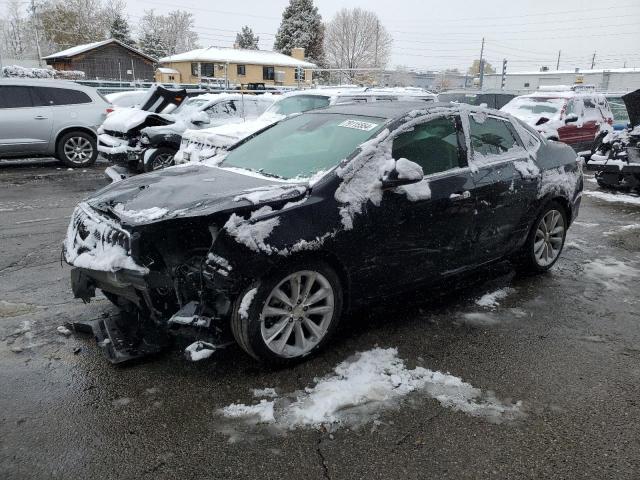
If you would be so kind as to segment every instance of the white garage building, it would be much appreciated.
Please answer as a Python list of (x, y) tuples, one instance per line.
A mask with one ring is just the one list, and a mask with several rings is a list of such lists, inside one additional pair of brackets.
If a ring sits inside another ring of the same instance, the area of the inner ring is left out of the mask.
[[(517, 72), (507, 73), (506, 77), (505, 90), (527, 90), (536, 91), (540, 86), (555, 85), (572, 85), (577, 84), (594, 85), (598, 91), (621, 92), (626, 92), (640, 89), (640, 68), (620, 68), (616, 69), (571, 70), (524, 72)], [(501, 89), (502, 74), (484, 74), (483, 89)]]

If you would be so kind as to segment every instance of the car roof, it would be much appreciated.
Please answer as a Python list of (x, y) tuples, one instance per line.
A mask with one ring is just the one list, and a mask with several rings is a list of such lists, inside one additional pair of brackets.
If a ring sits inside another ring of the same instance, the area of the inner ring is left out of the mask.
[(497, 110), (463, 104), (444, 102), (406, 101), (377, 101), (379, 102), (361, 103), (351, 103), (339, 104), (307, 112), (305, 113), (334, 113), (347, 115), (368, 116), (382, 118), (389, 120), (395, 119), (406, 116), (409, 112), (420, 111), (426, 114), (431, 113), (439, 113), (456, 112), (461, 110), (465, 110), (473, 112), (479, 111), (483, 111), (503, 117), (508, 117), (505, 113)]
[(82, 85), (74, 81), (58, 79), (43, 79), (18, 77), (0, 78), (0, 86), (6, 85), (29, 86), (36, 86), (66, 88), (74, 89), (78, 90), (96, 92), (95, 88), (88, 86)]

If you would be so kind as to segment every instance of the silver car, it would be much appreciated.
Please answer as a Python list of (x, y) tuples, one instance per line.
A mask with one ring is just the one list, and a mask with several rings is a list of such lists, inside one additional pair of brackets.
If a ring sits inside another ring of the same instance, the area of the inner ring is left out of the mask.
[(21, 158), (39, 156), (55, 156), (68, 167), (84, 167), (94, 163), (97, 157), (96, 132), (104, 120), (110, 105), (95, 89), (67, 81), (17, 78), (0, 79), (0, 158)]

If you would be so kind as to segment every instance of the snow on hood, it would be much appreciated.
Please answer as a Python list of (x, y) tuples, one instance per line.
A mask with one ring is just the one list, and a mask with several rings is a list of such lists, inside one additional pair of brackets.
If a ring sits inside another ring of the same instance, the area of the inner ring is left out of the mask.
[(130, 108), (126, 109), (117, 109), (108, 115), (99, 130), (99, 134), (105, 131), (112, 131), (125, 133), (144, 124), (148, 117), (152, 115), (157, 116), (158, 114), (134, 108)]
[(490, 391), (483, 391), (453, 375), (432, 370), (419, 366), (409, 370), (395, 348), (375, 348), (369, 351), (361, 352), (336, 366), (332, 374), (315, 380), (315, 385), (301, 391), (279, 396), (274, 388), (268, 389), (270, 400), (264, 399), (253, 405), (234, 403), (218, 410), (222, 416), (233, 419), (239, 419), (251, 425), (266, 424), (284, 430), (325, 427), (330, 430), (340, 427), (357, 427), (378, 419), (385, 410), (399, 406), (407, 394), (422, 395), (433, 398), (443, 407), (495, 423), (518, 419), (524, 416), (522, 402), (513, 403), (500, 400)]
[(262, 195), (262, 202), (278, 201), (287, 202), (302, 196), (307, 190), (302, 181), (297, 189), (291, 184), (285, 184), (287, 190), (277, 190), (284, 185), (276, 179), (242, 174), (226, 169), (212, 167), (201, 164), (191, 164), (178, 168), (169, 168), (143, 175), (134, 176), (110, 185), (99, 191), (87, 200), (88, 204), (98, 210), (108, 212), (119, 217), (123, 223), (134, 225), (153, 223), (176, 217), (187, 217), (208, 215), (224, 211), (230, 211), (254, 202), (241, 198), (244, 195), (255, 200), (252, 194), (258, 188), (270, 193)]

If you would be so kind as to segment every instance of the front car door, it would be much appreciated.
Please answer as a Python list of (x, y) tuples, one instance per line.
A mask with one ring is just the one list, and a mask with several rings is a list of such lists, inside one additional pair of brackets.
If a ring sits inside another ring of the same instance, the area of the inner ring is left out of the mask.
[(475, 234), (476, 258), (481, 264), (504, 256), (519, 240), (526, 225), (528, 209), (536, 196), (540, 179), (540, 172), (533, 160), (533, 146), (527, 148), (509, 119), (480, 112), (469, 114), (469, 133), (471, 140), (471, 155), (470, 164), (474, 174), (475, 192), (478, 202)]
[(3, 85), (0, 88), (0, 140), (0, 154), (10, 156), (14, 155), (46, 153), (50, 143), (53, 123), (50, 106), (46, 105), (35, 92), (33, 87), (17, 85)]
[(360, 254), (363, 260), (361, 268), (368, 278), (367, 284), (374, 286), (362, 295), (374, 296), (392, 289), (402, 290), (419, 282), (432, 283), (438, 281), (442, 275), (462, 269), (471, 261), (471, 242), (474, 229), (475, 195), (471, 172), (467, 165), (465, 142), (460, 118), (454, 115), (448, 115), (418, 123), (412, 129), (391, 136), (390, 145), (392, 157), (396, 160), (404, 158), (422, 166), (424, 177), (421, 182), (385, 191), (379, 206), (368, 204), (361, 228), (365, 231), (363, 237), (366, 241)]

